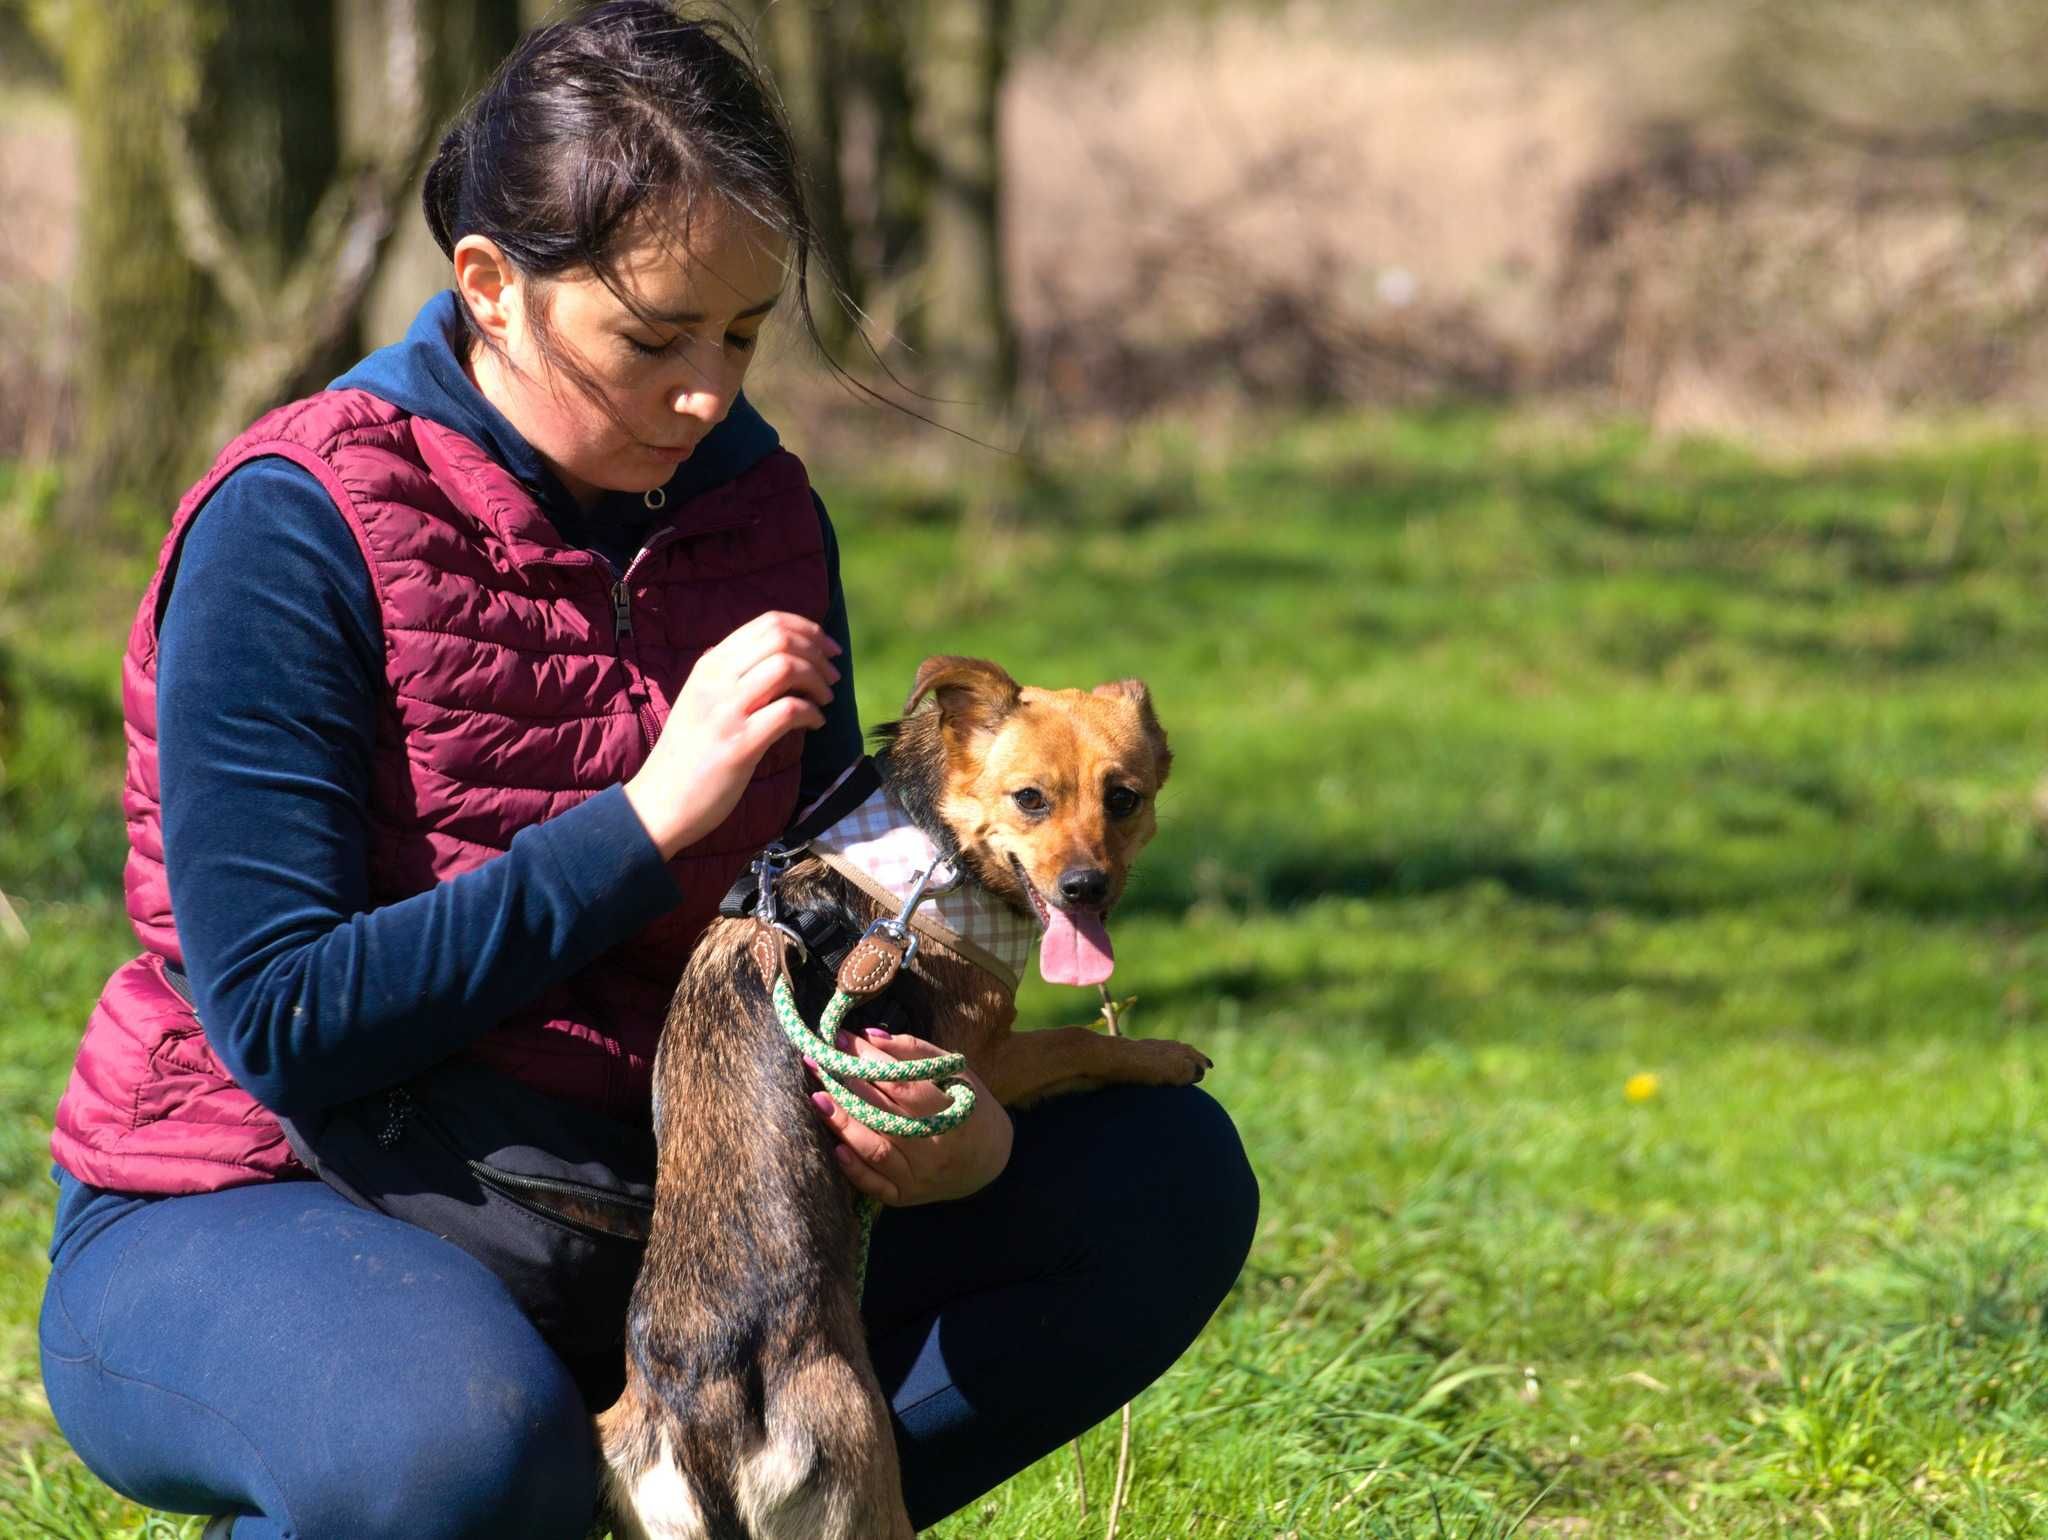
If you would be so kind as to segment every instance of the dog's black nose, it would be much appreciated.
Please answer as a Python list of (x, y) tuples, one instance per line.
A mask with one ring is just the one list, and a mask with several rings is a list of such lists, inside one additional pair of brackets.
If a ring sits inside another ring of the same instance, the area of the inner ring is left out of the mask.
[(1100, 906), (1109, 895), (1109, 880), (1107, 872), (1097, 868), (1075, 867), (1061, 874), (1058, 885), (1061, 897), (1070, 904)]

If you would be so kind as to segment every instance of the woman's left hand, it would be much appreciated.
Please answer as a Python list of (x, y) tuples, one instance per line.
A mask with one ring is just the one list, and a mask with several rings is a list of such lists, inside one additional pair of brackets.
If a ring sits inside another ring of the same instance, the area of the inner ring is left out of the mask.
[[(1012, 1121), (981, 1081), (968, 1070), (958, 1075), (974, 1089), (975, 1109), (955, 1130), (927, 1137), (895, 1138), (861, 1125), (820, 1090), (812, 1102), (840, 1142), (833, 1149), (839, 1168), (857, 1190), (887, 1206), (910, 1206), (967, 1197), (993, 1181), (1007, 1165), (1013, 1141)], [(845, 1082), (848, 1087), (877, 1106), (912, 1118), (930, 1116), (951, 1104), (937, 1082)], [(872, 1030), (851, 1033), (851, 1046), (840, 1046), (863, 1057), (903, 1060), (937, 1057), (943, 1051), (919, 1038)]]

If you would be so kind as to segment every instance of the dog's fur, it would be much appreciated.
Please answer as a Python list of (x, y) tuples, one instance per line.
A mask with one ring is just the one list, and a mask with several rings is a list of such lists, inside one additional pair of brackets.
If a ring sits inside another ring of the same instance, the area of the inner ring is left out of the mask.
[[(887, 1406), (870, 1365), (854, 1282), (858, 1228), (851, 1193), (831, 1160), (832, 1137), (808, 1105), (805, 1072), (776, 1023), (755, 953), (756, 921), (718, 920), (692, 956), (668, 1019), (655, 1069), (660, 1164), (652, 1235), (628, 1316), (627, 1389), (599, 1424), (620, 1540), (909, 1540), (913, 1533), (903, 1502)], [(1086, 692), (1025, 689), (992, 663), (940, 656), (923, 664), (901, 720), (882, 729), (884, 779), (908, 813), (990, 891), (1021, 911), (1058, 900), (1063, 874), (1099, 874), (1104, 913), (1120, 898), (1131, 861), (1154, 833), (1153, 803), (1172, 760), (1143, 684), (1127, 680)], [(889, 993), (900, 1029), (959, 1053), (1005, 1106), (1109, 1082), (1184, 1084), (1199, 1080), (1209, 1061), (1183, 1043), (1103, 1037), (1081, 1026), (1013, 1035), (1014, 999), (986, 972), (928, 939)], [(836, 906), (861, 929), (878, 913), (871, 898), (816, 860), (801, 860), (780, 881), (781, 901), (800, 907)], [(795, 976), (799, 1007), (815, 1022), (832, 983), (802, 969)], [(1045, 805), (1023, 806), (1015, 794), (1028, 786)]]

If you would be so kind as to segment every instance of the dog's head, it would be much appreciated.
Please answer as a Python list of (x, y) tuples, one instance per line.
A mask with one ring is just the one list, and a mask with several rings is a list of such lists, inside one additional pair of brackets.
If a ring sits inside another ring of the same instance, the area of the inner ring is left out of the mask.
[(1126, 679), (1087, 690), (1021, 687), (1000, 666), (977, 659), (937, 656), (921, 664), (901, 721), (887, 728), (892, 786), (914, 817), (944, 825), (970, 872), (986, 887), (1042, 925), (1040, 971), (1049, 982), (1086, 985), (1106, 980), (1114, 963), (1106, 918), (1122, 895), (1132, 861), (1156, 831), (1154, 801), (1169, 772), (1171, 753), (1143, 682)]

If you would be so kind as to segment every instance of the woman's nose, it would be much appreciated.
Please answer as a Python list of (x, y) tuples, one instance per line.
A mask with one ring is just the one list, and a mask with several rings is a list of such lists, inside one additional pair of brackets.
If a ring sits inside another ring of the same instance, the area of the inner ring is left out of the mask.
[(727, 415), (738, 393), (742, 371), (722, 356), (696, 363), (675, 386), (671, 402), (672, 410), (678, 415), (698, 420), (707, 428), (714, 426)]
[(696, 389), (686, 389), (677, 393), (671, 405), (675, 414), (701, 423), (707, 430), (717, 425), (727, 414), (734, 398), (729, 394)]

